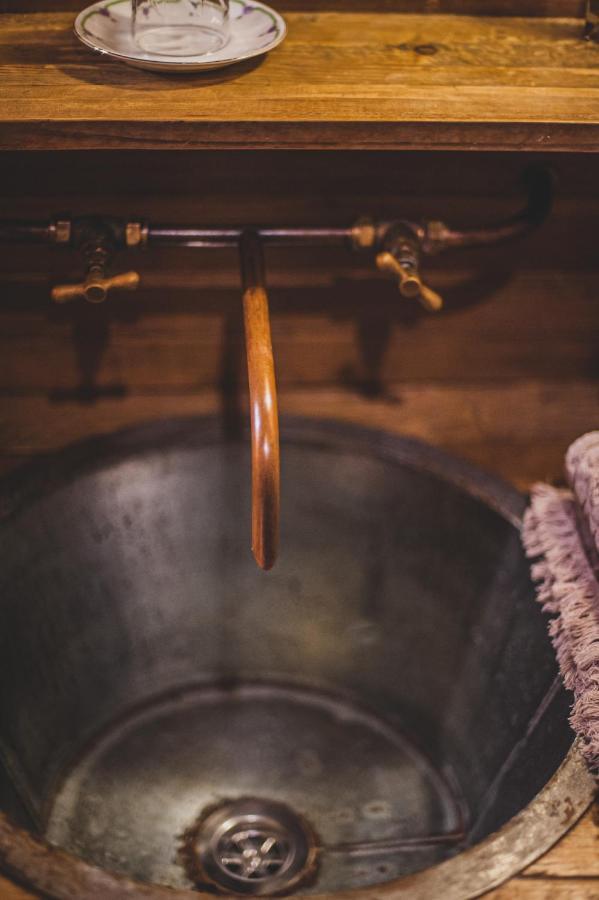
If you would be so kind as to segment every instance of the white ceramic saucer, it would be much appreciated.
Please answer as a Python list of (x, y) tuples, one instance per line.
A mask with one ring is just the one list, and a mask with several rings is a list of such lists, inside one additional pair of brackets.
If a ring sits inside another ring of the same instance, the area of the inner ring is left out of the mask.
[(136, 46), (131, 35), (131, 0), (99, 0), (80, 13), (75, 20), (74, 29), (78, 38), (89, 47), (98, 52), (138, 68), (168, 72), (190, 72), (227, 66), (265, 53), (280, 44), (286, 35), (286, 25), (282, 16), (259, 0), (230, 0), (230, 35), (226, 45), (217, 51), (200, 56), (168, 56), (144, 52)]

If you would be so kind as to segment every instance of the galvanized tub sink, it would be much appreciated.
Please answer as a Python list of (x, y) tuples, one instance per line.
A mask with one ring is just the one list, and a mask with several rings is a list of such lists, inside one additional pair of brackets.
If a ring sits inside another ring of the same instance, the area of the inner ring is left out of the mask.
[(587, 807), (594, 792), (567, 723), (568, 706), (518, 538), (524, 499), (507, 485), (416, 441), (333, 423), (293, 419), (282, 424), (283, 496), (281, 557), (272, 573), (259, 572), (248, 549), (249, 451), (246, 442), (224, 441), (216, 418), (151, 425), (73, 447), (12, 475), (0, 488), (0, 571), (0, 867), (28, 886), (54, 898), (191, 898), (218, 892), (249, 895), (298, 894), (344, 898), (464, 898), (478, 895), (517, 871), (551, 845)]

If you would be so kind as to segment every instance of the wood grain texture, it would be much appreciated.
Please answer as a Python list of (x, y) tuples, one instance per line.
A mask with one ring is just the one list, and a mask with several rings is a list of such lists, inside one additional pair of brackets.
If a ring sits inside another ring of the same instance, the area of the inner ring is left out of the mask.
[[(279, 385), (287, 387), (341, 383), (350, 388), (384, 394), (386, 382), (407, 378), (414, 381), (455, 380), (508, 381), (517, 378), (550, 378), (557, 370), (564, 381), (595, 376), (598, 366), (599, 324), (595, 273), (571, 275), (549, 271), (515, 274), (505, 283), (485, 282), (477, 271), (435, 272), (429, 279), (454, 306), (443, 316), (425, 316), (416, 305), (399, 298), (394, 287), (350, 266), (339, 270), (338, 284), (314, 284), (305, 270), (287, 271), (287, 277), (295, 276), (296, 285), (281, 285), (283, 272), (271, 269), (272, 331)], [(26, 291), (12, 282), (0, 284), (0, 391), (65, 393), (84, 379), (101, 389), (119, 384), (124, 392), (194, 391), (222, 380), (228, 367), (243, 355), (243, 335), (238, 289), (211, 289), (205, 282), (196, 288), (145, 288), (135, 298), (115, 295), (109, 308), (53, 310), (46, 283)], [(217, 270), (203, 270), (202, 279), (224, 277)], [(568, 306), (568, 321), (560, 320), (565, 301)], [(458, 306), (458, 298), (471, 298), (471, 305)], [(322, 280), (332, 275), (323, 268)]]
[(578, 878), (574, 879), (525, 878), (519, 877), (511, 880), (499, 889), (486, 895), (489, 900), (599, 900), (599, 882), (593, 879)]
[(8, 880), (0, 875), (0, 900), (36, 900), (36, 896)]
[[(583, 17), (585, 0), (275, 0), (273, 5), (282, 11), (294, 10), (307, 11), (335, 10), (340, 12), (373, 10), (434, 15), (441, 13), (472, 15), (480, 14), (488, 16), (538, 16)], [(71, 10), (78, 11), (89, 5), (89, 0), (0, 0), (0, 12), (22, 12), (56, 10)]]
[[(481, 383), (459, 385), (417, 384), (388, 385), (384, 399), (368, 399), (348, 390), (333, 388), (284, 390), (279, 392), (280, 413), (340, 419), (421, 438), (503, 475), (524, 489), (536, 478), (558, 479), (563, 470), (563, 455), (569, 443), (582, 433), (596, 426), (599, 386), (593, 381), (567, 384), (529, 381), (497, 386)], [(106, 398), (96, 405), (57, 403), (43, 396), (25, 396), (3, 405), (0, 423), (0, 444), (7, 455), (21, 457), (57, 449), (72, 441), (141, 423), (171, 417), (199, 415), (223, 409), (223, 396), (215, 390), (202, 390), (190, 394), (166, 393)], [(247, 397), (242, 395), (236, 399), (239, 416), (248, 416)]]
[(555, 877), (578, 878), (583, 877), (597, 879), (596, 888), (599, 888), (599, 808), (594, 808), (583, 817), (577, 826), (564, 837), (551, 852), (545, 855), (526, 870), (526, 876), (545, 877)]
[(77, 43), (71, 32), (72, 13), (4, 14), (0, 20), (0, 76), (3, 88), (0, 104), (0, 148), (222, 148), (226, 147), (383, 148), (496, 148), (595, 151), (599, 149), (599, 46), (580, 40), (580, 20), (564, 18), (508, 18), (352, 12), (289, 12), (289, 36), (281, 47), (262, 59), (221, 71), (173, 79), (154, 73), (145, 73), (99, 58)]

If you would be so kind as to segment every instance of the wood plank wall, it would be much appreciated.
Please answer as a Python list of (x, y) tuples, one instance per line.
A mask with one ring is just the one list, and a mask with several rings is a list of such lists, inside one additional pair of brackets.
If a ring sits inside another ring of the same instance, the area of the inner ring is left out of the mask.
[[(447, 311), (428, 317), (374, 272), (371, 262), (340, 250), (268, 250), (274, 344), (283, 411), (343, 417), (417, 435), (506, 475), (523, 487), (535, 478), (558, 478), (564, 449), (581, 432), (597, 426), (599, 391), (599, 185), (597, 157), (550, 157), (561, 182), (553, 217), (539, 232), (516, 245), (444, 256), (426, 265), (427, 279), (446, 296)], [(235, 251), (158, 250), (122, 256), (119, 268), (139, 267), (144, 285), (137, 295), (120, 294), (104, 305), (54, 309), (48, 298), (50, 284), (78, 278), (80, 265), (67, 250), (14, 247), (0, 249), (0, 438), (5, 468), (28, 455), (48, 450), (83, 436), (158, 417), (195, 413), (221, 406), (232, 418), (245, 412), (245, 379), (238, 269)], [(136, 215), (163, 222), (345, 224), (364, 212), (383, 217), (441, 217), (454, 224), (480, 223), (508, 214), (519, 206), (518, 178), (530, 155), (493, 155), (360, 153), (3, 153), (0, 174), (1, 208), (4, 215), (43, 216), (60, 210)]]
[[(280, 10), (290, 9), (305, 10), (318, 9), (368, 11), (374, 9), (388, 9), (398, 12), (475, 14), (491, 16), (583, 16), (585, 4), (584, 0), (274, 0), (273, 5)], [(90, 4), (88, 0), (0, 0), (0, 12), (26, 12), (40, 10), (61, 10), (68, 9), (79, 10)]]

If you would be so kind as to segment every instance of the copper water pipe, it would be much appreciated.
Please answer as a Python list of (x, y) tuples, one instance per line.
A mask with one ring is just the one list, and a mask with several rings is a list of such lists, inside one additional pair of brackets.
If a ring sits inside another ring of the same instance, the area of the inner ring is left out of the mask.
[[(255, 229), (261, 240), (267, 244), (300, 246), (327, 245), (344, 245), (355, 248), (381, 251), (389, 228), (399, 223), (408, 228), (420, 245), (423, 253), (429, 255), (456, 248), (488, 246), (521, 237), (542, 223), (549, 214), (554, 192), (554, 180), (551, 170), (546, 165), (535, 165), (524, 174), (528, 201), (521, 211), (502, 222), (480, 228), (457, 230), (437, 221), (418, 223), (398, 218), (395, 222), (360, 220), (350, 227), (277, 226)], [(208, 228), (191, 225), (169, 225), (120, 220), (107, 217), (88, 217), (69, 219), (63, 216), (50, 221), (0, 219), (0, 243), (60, 244), (78, 248), (88, 241), (90, 230), (99, 230), (110, 237), (116, 249), (144, 246), (182, 246), (200, 248), (237, 246), (245, 228), (239, 227), (222, 227)], [(599, 22), (599, 0), (589, 0), (589, 10), (595, 10)]]
[(242, 233), (239, 241), (242, 274), (245, 335), (250, 401), (252, 460), (252, 550), (257, 563), (262, 569), (269, 570), (274, 564), (278, 553), (280, 496), (280, 465), (277, 396), (267, 294), (265, 283), (264, 258), (261, 240), (256, 231), (248, 230)]

